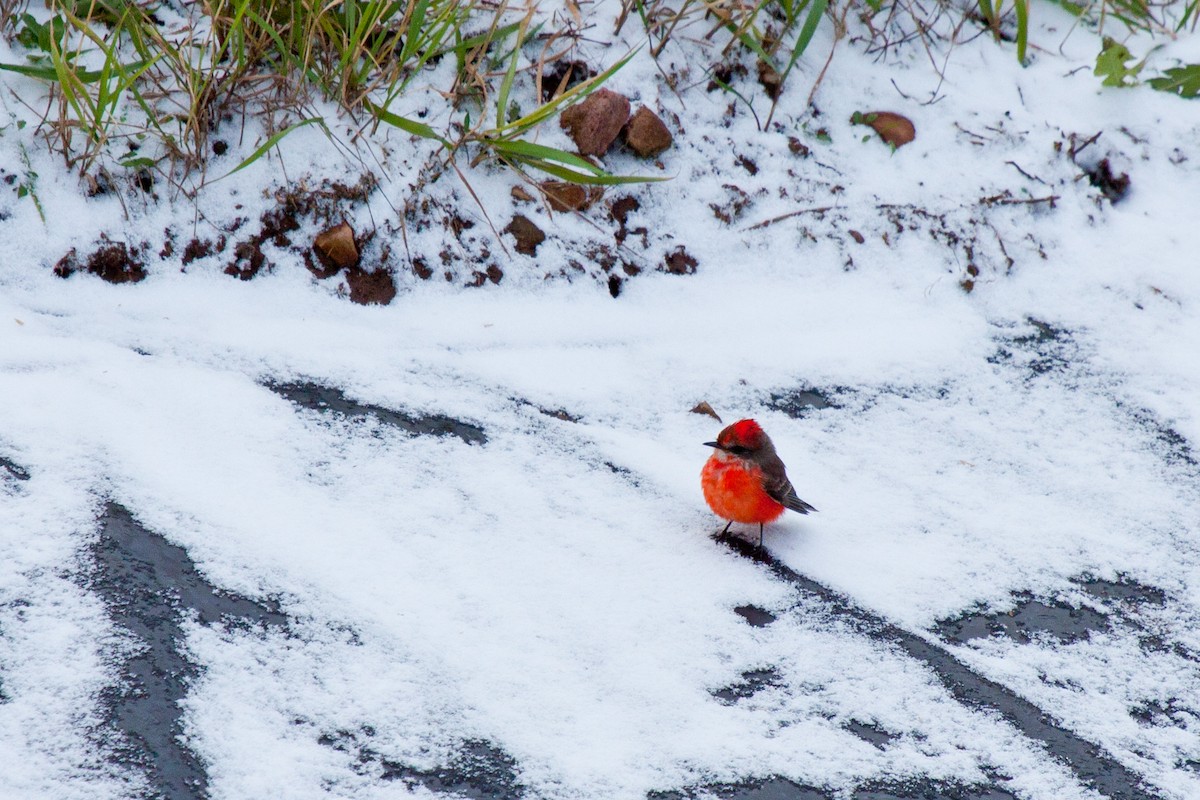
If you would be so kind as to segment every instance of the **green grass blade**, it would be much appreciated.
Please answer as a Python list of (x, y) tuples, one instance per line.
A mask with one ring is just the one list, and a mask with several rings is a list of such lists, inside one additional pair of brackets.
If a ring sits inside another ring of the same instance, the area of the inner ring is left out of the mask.
[(525, 166), (535, 169), (567, 182), (586, 185), (597, 185), (606, 186), (667, 181), (669, 177), (653, 176), (622, 176), (609, 174), (597, 175), (577, 172), (556, 163), (534, 159), (514, 158), (514, 160)]
[(987, 21), (989, 25), (993, 27), (994, 33), (998, 22), (995, 9), (992, 4), (991, 0), (978, 0), (978, 6), (981, 16)]
[(452, 149), (452, 144), (438, 133), (429, 125), (396, 114), (373, 104), (368, 101), (364, 101), (363, 106), (378, 119), (390, 125), (422, 138), (433, 140), (438, 142), (448, 149)]
[(221, 180), (238, 172), (254, 163), (289, 134), (302, 127), (316, 123), (324, 127), (324, 120), (319, 117), (312, 117), (300, 121), (274, 134), (263, 144), (237, 166), (216, 180)]
[(420, 38), (420, 33), (423, 28), (427, 12), (430, 5), (430, 0), (417, 0), (409, 17), (408, 27), (405, 33), (405, 40), (400, 59), (401, 63), (406, 63), (416, 53)]
[(1027, 51), (1029, 28), (1029, 0), (1015, 0), (1015, 6), (1017, 22), (1017, 57), (1019, 62), (1024, 65)]
[[(53, 66), (44, 66), (13, 64), (4, 63), (0, 62), (0, 70), (9, 71), (51, 82), (59, 82), (59, 75), (57, 69)], [(80, 81), (86, 83), (94, 82), (99, 79), (101, 72), (96, 70), (77, 70), (75, 74)]]
[(574, 168), (578, 171), (586, 171), (598, 176), (607, 174), (602, 168), (598, 167), (582, 157), (569, 152), (536, 143), (513, 139), (509, 140), (499, 139), (485, 142), (490, 149), (524, 159), (535, 159), (556, 161)]
[(781, 85), (785, 82), (788, 75), (810, 43), (814, 35), (828, 4), (828, 0), (811, 0), (809, 11), (792, 51), (788, 64), (781, 77)]
[(496, 107), (496, 125), (497, 129), (504, 127), (508, 121), (508, 98), (515, 76), (520, 53), (520, 42), (523, 38), (529, 18), (528, 14), (522, 21), (517, 38), (517, 44), (513, 49), (508, 68), (499, 88)]
[(428, 58), (436, 58), (453, 52), (464, 53), (490, 41), (495, 41), (506, 37), (520, 28), (522, 23), (511, 23), (496, 29), (494, 33), (485, 32), (464, 39), (451, 46), (447, 46), (431, 51)]
[(670, 178), (658, 176), (620, 176), (611, 174), (579, 156), (559, 149), (521, 140), (498, 140), (488, 143), (498, 158), (512, 160), (572, 183), (592, 185), (612, 185), (664, 181)]

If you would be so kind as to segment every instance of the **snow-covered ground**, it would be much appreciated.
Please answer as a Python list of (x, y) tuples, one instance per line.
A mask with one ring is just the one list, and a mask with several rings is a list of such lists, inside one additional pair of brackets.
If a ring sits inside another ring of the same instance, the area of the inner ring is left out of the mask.
[[(768, 526), (765, 544), (773, 558), (1039, 708), (1052, 724), (1143, 781), (1140, 797), (1200, 798), (1200, 457), (1190, 444), (1200, 440), (1200, 104), (1144, 88), (1104, 89), (1090, 72), (1099, 41), (1048, 5), (1036, 7), (1031, 64), (983, 36), (938, 55), (944, 81), (917, 44), (873, 58), (862, 42), (842, 41), (815, 96), (819, 117), (804, 107), (832, 40), (823, 28), (779, 105), (777, 130), (759, 131), (746, 106), (721, 91), (672, 93), (644, 49), (609, 84), (663, 113), (677, 140), (660, 161), (672, 181), (609, 193), (639, 198), (622, 257), (644, 268), (612, 298), (598, 267), (572, 268), (617, 227), (602, 204), (581, 217), (518, 207), (551, 234), (532, 258), (491, 238), (513, 215), (512, 174), (480, 168), (469, 177), (488, 217), (451, 173), (426, 190), (473, 225), (468, 242), (441, 225), (411, 227), (398, 215), (428, 151), (384, 130), (373, 146), (386, 169), (369, 204), (345, 209), (358, 231), (377, 226), (394, 240), (397, 298), (387, 307), (354, 306), (286, 249), (267, 250), (274, 266), (248, 282), (222, 274), (229, 257), (155, 257), (166, 236), (209, 238), (236, 218), (259, 219), (283, 179), (358, 179), (314, 127), (290, 135), (280, 152), (184, 201), (81, 197), (74, 175), (30, 149), (46, 220), (15, 190), (4, 206), (0, 307), (0, 795), (13, 798), (286, 797), (521, 796), (531, 798), (642, 798), (653, 792), (901, 797), (908, 786), (939, 796), (1073, 798), (1135, 796), (1045, 744), (999, 709), (962, 702), (928, 662), (844, 618), (772, 570), (710, 539), (723, 525), (704, 506), (697, 475), (720, 423), (688, 410), (704, 399), (728, 422), (752, 415), (770, 432), (800, 494), (821, 513)], [(207, 586), (285, 613), (287, 625), (211, 619), (182, 597), (165, 611), (187, 664), (176, 719), (161, 720), (202, 777), (171, 789), (118, 714), (136, 656), (158, 652), (134, 630), (98, 558), (125, 508), (142, 536), (182, 548)], [(130, 286), (50, 271), (70, 247), (86, 250), (100, 235), (146, 245), (148, 279)], [(330, 387), (361, 406), (470, 423), (480, 437), (413, 433), (376, 415), (326, 412), (289, 400), (281, 384)], [(486, 246), (506, 277), (483, 289), (412, 276), (407, 259), (456, 248), (466, 264)], [(916, 122), (917, 140), (893, 152), (848, 119), (867, 110), (897, 110)], [(977, 614), (996, 627), (1025, 608), (1048, 609), (1048, 623), (1024, 636), (953, 637), (953, 623)], [(1115, 205), (1083, 174), (1105, 158), (1132, 183)], [(0, 161), (16, 175), (34, 135), (31, 126), (0, 135)], [(582, 56), (606, 65), (637, 40), (628, 25), (614, 47), (604, 35), (580, 44)], [(681, 44), (659, 62), (703, 84), (701, 60)], [(679, 244), (700, 264), (686, 277), (653, 270)], [(1154, 54), (1165, 63), (1200, 60), (1198, 41), (1184, 37)], [(586, 11), (605, 35), (620, 4), (600, 3)], [(656, 170), (620, 152), (607, 165), (620, 172)], [(1070, 613), (1099, 622), (1066, 636)], [(565, 147), (565, 134), (550, 125), (542, 141)], [(5, 76), (14, 92), (34, 92), (34, 82)], [(748, 624), (747, 605), (776, 618)]]

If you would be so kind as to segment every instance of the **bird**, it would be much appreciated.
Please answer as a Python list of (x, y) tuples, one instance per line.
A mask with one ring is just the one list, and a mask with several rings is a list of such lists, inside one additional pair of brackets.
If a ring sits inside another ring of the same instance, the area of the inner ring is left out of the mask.
[(715, 441), (703, 443), (715, 449), (701, 470), (701, 485), (706, 502), (718, 516), (729, 521), (720, 535), (725, 536), (733, 522), (760, 524), (759, 545), (761, 549), (764, 524), (778, 519), (787, 508), (805, 515), (818, 509), (800, 499), (770, 438), (755, 419), (743, 419), (724, 427)]

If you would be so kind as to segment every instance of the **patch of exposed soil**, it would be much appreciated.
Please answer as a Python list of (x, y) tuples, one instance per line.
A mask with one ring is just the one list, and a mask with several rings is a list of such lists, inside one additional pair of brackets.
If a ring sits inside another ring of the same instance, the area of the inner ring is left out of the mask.
[(136, 283), (144, 279), (147, 274), (136, 249), (132, 250), (123, 242), (102, 240), (95, 249), (83, 259), (78, 258), (77, 251), (73, 248), (55, 265), (54, 272), (58, 277), (66, 278), (81, 270), (99, 277), (107, 282), (115, 284)]

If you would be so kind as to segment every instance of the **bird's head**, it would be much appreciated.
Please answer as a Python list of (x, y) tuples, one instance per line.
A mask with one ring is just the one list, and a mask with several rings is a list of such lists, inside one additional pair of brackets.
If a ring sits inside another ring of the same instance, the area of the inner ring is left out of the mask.
[(743, 419), (728, 426), (721, 431), (715, 442), (706, 442), (705, 445), (744, 458), (751, 456), (769, 444), (769, 439), (759, 424), (754, 419)]

